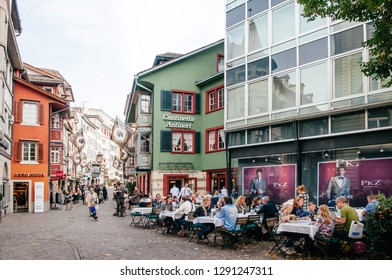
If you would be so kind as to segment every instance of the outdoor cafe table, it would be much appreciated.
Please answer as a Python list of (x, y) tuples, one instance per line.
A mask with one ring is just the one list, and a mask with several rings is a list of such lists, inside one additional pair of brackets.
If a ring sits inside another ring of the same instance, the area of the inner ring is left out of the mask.
[(207, 223), (214, 224), (216, 228), (224, 225), (224, 219), (222, 218), (213, 217), (205, 216), (199, 216), (201, 217), (196, 217), (193, 221), (194, 224), (200, 223), (204, 224)]
[(173, 214), (176, 212), (172, 211), (163, 211), (161, 212), (159, 217), (161, 218), (168, 217), (173, 219), (173, 220), (181, 218), (181, 217), (183, 214), (184, 213), (175, 214), (177, 215)]
[(138, 208), (133, 208), (131, 212), (131, 214), (134, 213), (141, 213), (143, 216), (143, 214), (147, 214), (152, 213), (152, 207), (140, 207)]
[(310, 220), (300, 220), (296, 222), (290, 222), (280, 223), (278, 228), (277, 231), (278, 233), (283, 232), (297, 233), (305, 235), (307, 235), (312, 239), (314, 239), (314, 235), (319, 231), (319, 226), (317, 225), (313, 225)]

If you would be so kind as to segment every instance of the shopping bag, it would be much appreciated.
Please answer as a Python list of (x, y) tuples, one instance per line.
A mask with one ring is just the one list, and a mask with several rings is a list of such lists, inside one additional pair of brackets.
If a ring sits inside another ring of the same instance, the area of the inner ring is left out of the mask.
[(352, 221), (351, 224), (348, 236), (350, 238), (357, 239), (361, 239), (363, 234), (363, 227), (364, 227), (363, 223), (355, 221)]

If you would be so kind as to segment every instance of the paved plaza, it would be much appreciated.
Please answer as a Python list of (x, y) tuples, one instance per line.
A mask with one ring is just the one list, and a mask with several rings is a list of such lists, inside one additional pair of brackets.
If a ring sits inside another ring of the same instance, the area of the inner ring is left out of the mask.
[[(95, 222), (89, 215), (87, 206), (81, 203), (75, 204), (71, 211), (67, 211), (64, 204), (61, 210), (53, 210), (43, 213), (16, 213), (3, 217), (0, 227), (0, 260), (102, 260), (173, 259), (184, 260), (223, 259), (235, 260), (258, 259), (284, 259), (281, 254), (268, 254), (269, 249), (274, 245), (271, 241), (265, 241), (243, 247), (223, 249), (217, 246), (213, 246), (207, 243), (199, 244), (195, 241), (189, 242), (187, 238), (182, 238), (171, 235), (164, 235), (152, 229), (130, 226), (131, 218), (127, 209), (127, 217), (117, 217), (113, 216), (116, 204), (112, 199), (101, 204), (98, 212), (99, 220)], [(109, 187), (109, 198), (113, 189)]]

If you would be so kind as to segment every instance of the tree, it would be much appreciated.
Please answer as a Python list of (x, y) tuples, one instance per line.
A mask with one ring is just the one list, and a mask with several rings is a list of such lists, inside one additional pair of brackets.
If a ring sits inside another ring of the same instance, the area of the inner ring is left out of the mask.
[(340, 20), (363, 22), (373, 21), (374, 30), (371, 37), (362, 44), (371, 49), (371, 56), (368, 62), (361, 62), (361, 71), (367, 76), (377, 80), (381, 80), (387, 82), (383, 85), (387, 87), (392, 86), (392, 0), (297, 0), (298, 3), (304, 5), (304, 9), (303, 16), (313, 20), (317, 17), (330, 17), (336, 20)]

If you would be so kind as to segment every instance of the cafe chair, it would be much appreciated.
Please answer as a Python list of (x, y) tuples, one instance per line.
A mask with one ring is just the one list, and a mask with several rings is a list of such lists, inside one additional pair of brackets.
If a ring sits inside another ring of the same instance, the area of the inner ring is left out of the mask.
[(279, 219), (276, 217), (272, 218), (270, 218), (266, 219), (267, 227), (269, 235), (269, 238), (274, 242), (274, 246), (271, 249), (268, 254), (270, 254), (275, 248), (277, 252), (281, 252), (282, 254), (286, 254), (285, 253), (282, 249), (282, 248), (287, 240), (287, 236), (276, 231), (277, 228), (279, 223)]
[(131, 215), (131, 221), (130, 226), (134, 225), (135, 227), (138, 226), (142, 226), (143, 224), (143, 214), (140, 212), (131, 212), (130, 217)]
[(244, 234), (246, 231), (246, 227), (248, 220), (248, 216), (243, 216), (245, 217), (237, 217), (236, 222), (236, 224), (233, 230), (222, 229), (219, 233), (222, 238), (223, 241), (222, 248), (227, 247), (233, 247), (236, 243), (240, 243), (243, 245), (244, 243), (240, 241), (244, 239)]
[(159, 208), (152, 208), (152, 212), (151, 213), (147, 213), (143, 214), (144, 218), (144, 227), (147, 228), (154, 228), (156, 225), (157, 227), (157, 222), (159, 218), (159, 213), (160, 215), (161, 209)]

